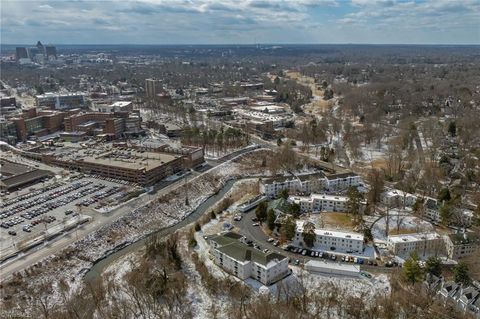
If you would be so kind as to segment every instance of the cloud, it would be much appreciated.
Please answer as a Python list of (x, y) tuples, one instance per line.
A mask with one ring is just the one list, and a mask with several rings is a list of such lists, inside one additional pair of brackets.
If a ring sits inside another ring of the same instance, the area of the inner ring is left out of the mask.
[(281, 42), (285, 43), (342, 41), (347, 42), (409, 42), (413, 33), (417, 34), (420, 42), (431, 42), (454, 43), (459, 42), (476, 43), (480, 41), (479, 29), (480, 1), (476, 0), (328, 0), (148, 0), (96, 1), (30, 0), (26, 1), (2, 0), (2, 12), (8, 12), (8, 16), (3, 15), (1, 21), (1, 34), (3, 43), (35, 43), (37, 39), (60, 43), (252, 43), (255, 38), (257, 42)]

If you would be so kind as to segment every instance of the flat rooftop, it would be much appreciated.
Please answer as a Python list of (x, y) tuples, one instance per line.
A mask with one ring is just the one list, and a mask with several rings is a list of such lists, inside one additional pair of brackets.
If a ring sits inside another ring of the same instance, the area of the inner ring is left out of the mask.
[(428, 240), (440, 239), (442, 237), (437, 233), (431, 232), (433, 233), (417, 233), (398, 235), (393, 235), (388, 237), (388, 241), (393, 243), (410, 242), (417, 242), (421, 241)]
[(291, 199), (295, 201), (304, 200), (310, 201), (317, 200), (324, 200), (340, 202), (347, 202), (348, 200), (349, 199), (345, 196), (331, 195), (323, 194), (312, 194), (309, 196), (291, 196)]
[[(325, 236), (339, 238), (356, 240), (360, 240), (363, 241), (364, 237), (362, 234), (351, 232), (338, 231), (334, 230), (322, 229), (315, 229), (315, 234), (318, 236)], [(297, 231), (302, 232), (303, 232), (304, 221), (297, 221)]]
[(360, 267), (353, 264), (341, 263), (336, 263), (328, 262), (321, 260), (311, 260), (307, 262), (306, 261), (305, 266), (307, 267), (309, 266), (319, 268), (337, 270), (341, 270), (354, 272), (360, 272)]
[(148, 171), (169, 163), (181, 157), (180, 155), (152, 152), (142, 152), (133, 150), (127, 151), (120, 151), (114, 150), (95, 156), (88, 156), (82, 159), (84, 162), (127, 169), (135, 169), (140, 170), (144, 169)]

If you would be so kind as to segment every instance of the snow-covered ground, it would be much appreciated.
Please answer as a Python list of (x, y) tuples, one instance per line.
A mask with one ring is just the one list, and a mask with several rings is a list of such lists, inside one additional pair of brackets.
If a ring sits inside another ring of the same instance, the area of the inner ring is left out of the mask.
[(315, 273), (315, 275), (297, 266), (291, 266), (294, 274), (305, 287), (308, 290), (314, 291), (323, 285), (333, 285), (347, 290), (353, 296), (358, 296), (362, 293), (368, 292), (369, 297), (373, 297), (377, 294), (388, 294), (390, 291), (390, 282), (388, 276), (384, 274), (377, 275), (373, 275), (371, 279), (363, 277), (340, 276), (324, 275)]
[(364, 161), (372, 161), (382, 159), (386, 157), (386, 155), (388, 148), (388, 141), (382, 141), (379, 149), (376, 144), (377, 143), (373, 143), (361, 146), (360, 148), (363, 158)]
[[(407, 211), (394, 209), (389, 212), (389, 228), (390, 232), (396, 232), (398, 228), (400, 231), (412, 233), (417, 232), (434, 231), (432, 224), (417, 217), (413, 216)], [(386, 217), (382, 217), (376, 222), (372, 228), (372, 234), (375, 241), (386, 241)]]
[[(92, 265), (95, 261), (104, 257), (116, 248), (134, 241), (158, 229), (175, 224), (181, 220), (208, 197), (213, 194), (232, 177), (247, 176), (251, 174), (257, 174), (260, 168), (255, 168), (248, 165), (251, 160), (252, 152), (231, 160), (222, 164), (203, 174), (193, 178), (188, 182), (189, 206), (185, 204), (184, 192), (181, 187), (174, 189), (163, 195), (158, 196), (147, 205), (135, 209), (131, 212), (110, 224), (106, 225), (57, 253), (42, 260), (42, 266), (40, 271), (30, 274), (28, 284), (33, 286), (37, 282), (57, 282), (64, 281), (69, 283), (71, 293), (79, 289), (83, 282), (83, 275)], [(49, 297), (55, 300), (60, 298), (59, 292), (55, 286)], [(255, 150), (253, 156), (257, 152), (266, 150)]]

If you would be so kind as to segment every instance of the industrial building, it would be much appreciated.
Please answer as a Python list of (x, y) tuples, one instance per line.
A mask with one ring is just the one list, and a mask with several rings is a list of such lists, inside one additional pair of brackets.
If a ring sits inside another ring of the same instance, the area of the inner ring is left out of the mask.
[(32, 184), (45, 179), (53, 175), (50, 171), (32, 168), (24, 165), (19, 164), (4, 160), (0, 160), (0, 190), (5, 191), (13, 191), (18, 189)]

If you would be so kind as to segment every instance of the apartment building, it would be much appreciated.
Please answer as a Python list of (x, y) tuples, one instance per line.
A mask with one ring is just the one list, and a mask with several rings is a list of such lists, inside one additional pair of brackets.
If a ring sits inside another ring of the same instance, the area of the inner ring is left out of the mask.
[(363, 185), (361, 177), (356, 174), (352, 172), (346, 172), (348, 173), (343, 173), (328, 175), (326, 177), (326, 188), (330, 191), (339, 191), (348, 189), (350, 187), (357, 187)]
[(288, 190), (289, 194), (293, 194), (300, 193), (309, 194), (315, 191), (320, 191), (326, 184), (325, 175), (321, 172), (316, 172), (316, 173), (293, 176), (277, 177), (263, 180), (260, 187), (262, 192), (269, 198), (274, 198), (278, 197), (280, 193), (284, 190)]
[(416, 252), (420, 257), (443, 254), (445, 250), (445, 245), (443, 240), (439, 233), (431, 232), (429, 233), (417, 233), (397, 235), (392, 235), (388, 237), (387, 246), (389, 250), (390, 250), (396, 255), (404, 257), (408, 257), (412, 252)]
[(243, 280), (248, 278), (252, 278), (260, 282), (265, 285), (270, 285), (280, 280), (289, 275), (290, 271), (288, 267), (288, 258), (280, 254), (272, 252), (265, 253), (241, 242), (242, 236), (232, 232), (229, 232), (212, 236), (207, 239), (211, 247), (210, 252), (214, 259), (215, 263), (227, 272)]
[[(364, 246), (364, 237), (362, 234), (350, 232), (336, 231), (324, 229), (315, 229), (316, 241), (315, 239), (313, 250), (324, 251), (336, 251), (350, 253), (359, 253), (363, 252)], [(301, 247), (307, 247), (303, 241), (303, 233), (307, 222), (301, 221), (297, 221), (296, 228), (296, 232), (293, 241), (294, 246)]]
[(299, 204), (301, 212), (305, 213), (310, 212), (318, 213), (324, 211), (343, 212), (347, 210), (347, 204), (348, 198), (345, 196), (341, 196), (321, 194), (312, 194), (309, 196), (290, 196), (288, 200), (289, 202)]
[(395, 189), (390, 189), (382, 194), (382, 202), (387, 206), (391, 208), (395, 207), (398, 208), (412, 207), (416, 202), (418, 197), (416, 195), (405, 192)]
[(450, 259), (456, 260), (473, 255), (480, 249), (480, 236), (474, 233), (469, 233), (465, 232), (463, 233), (459, 233), (451, 234), (444, 236), (445, 243), (447, 255)]

